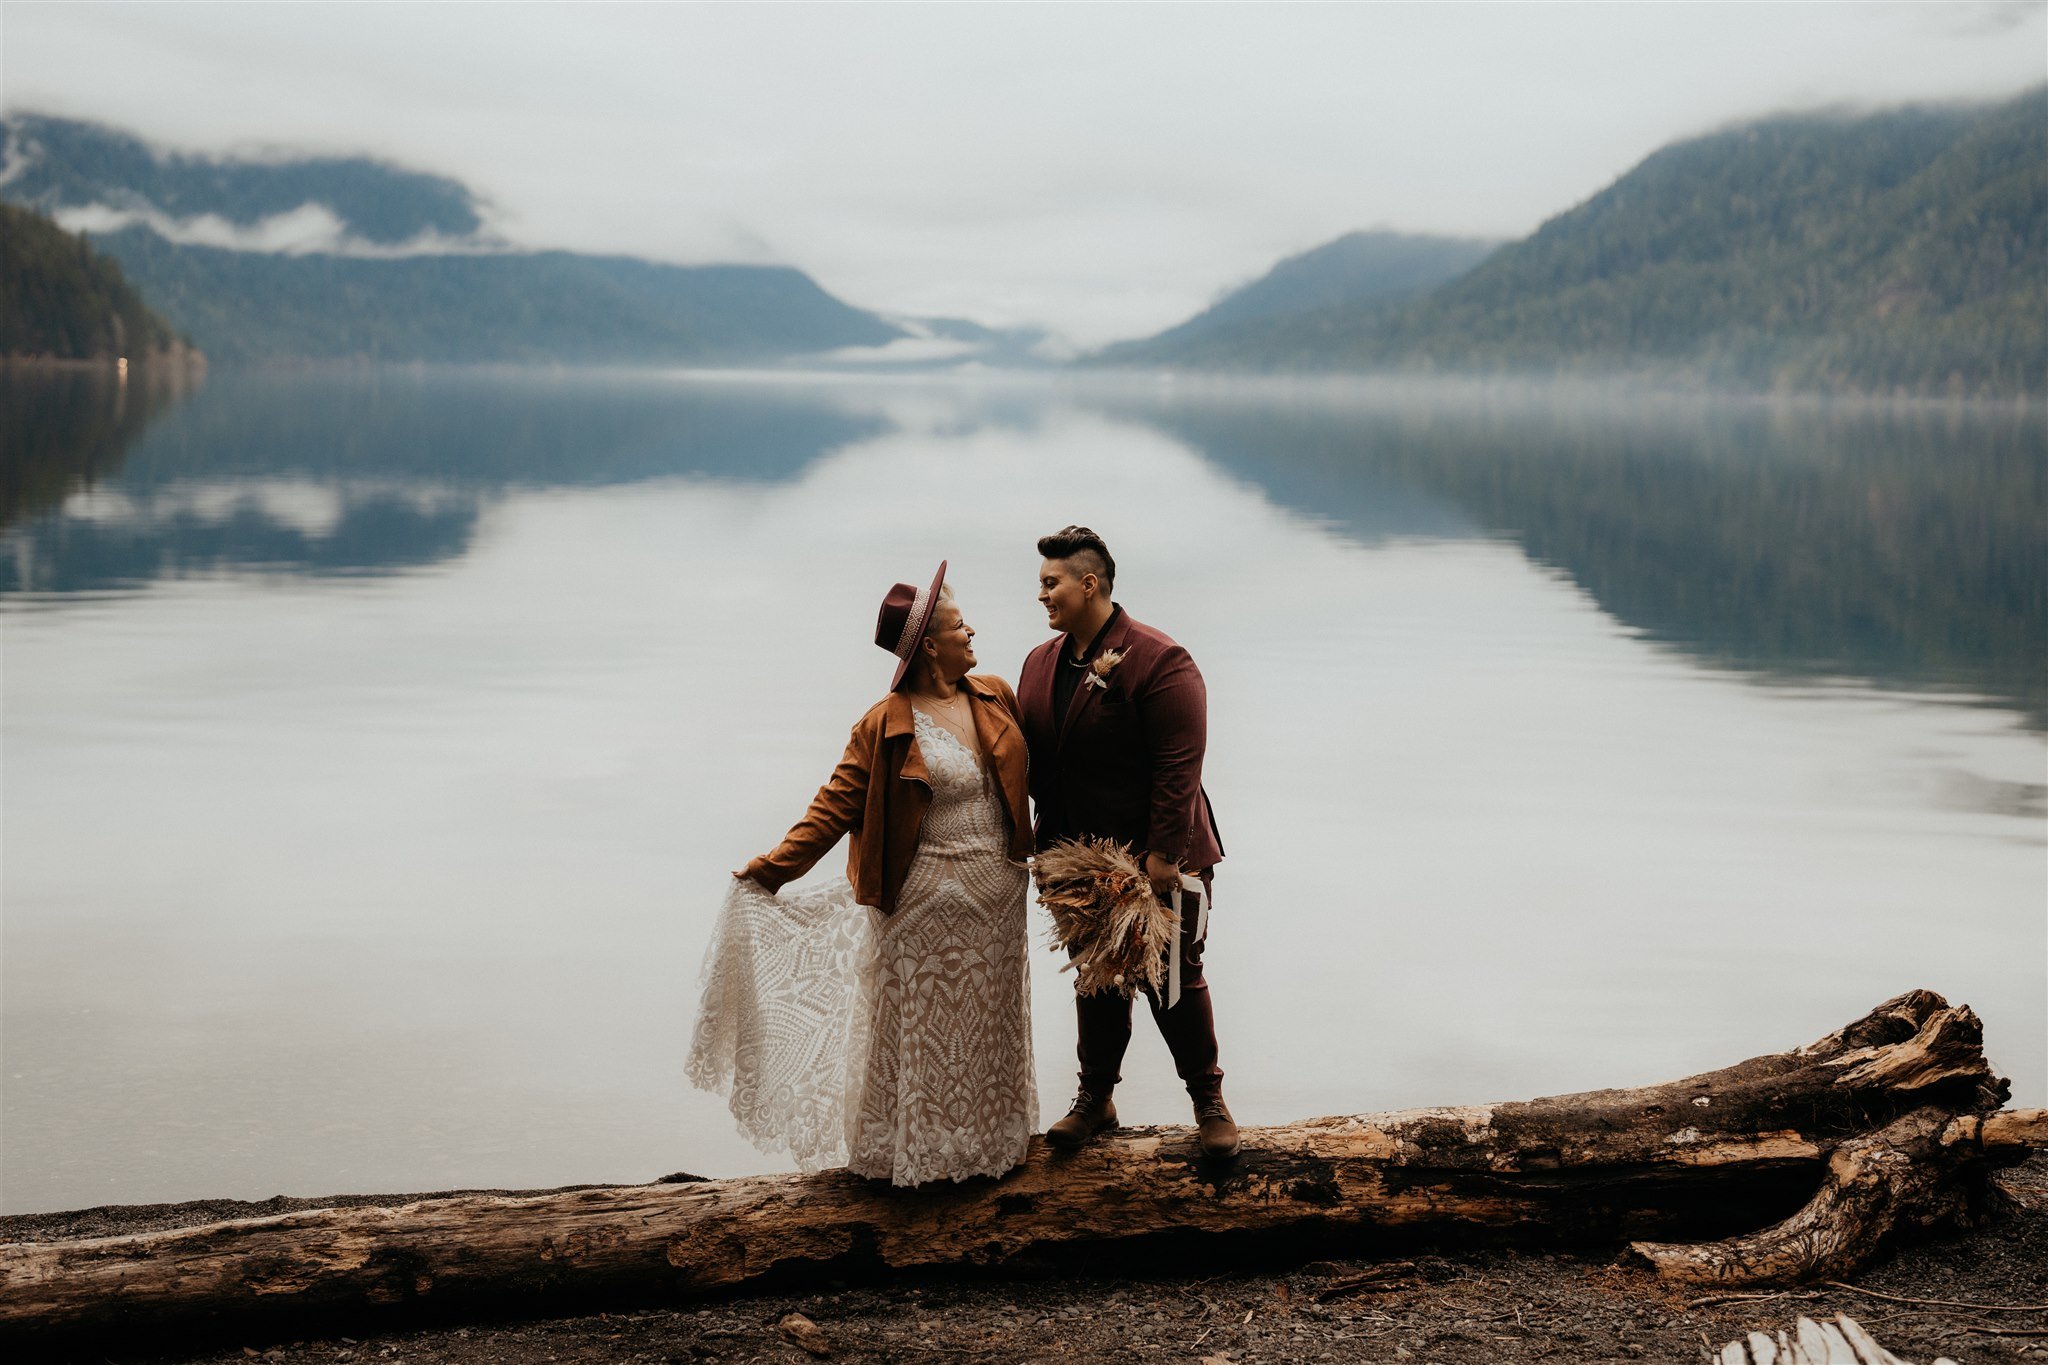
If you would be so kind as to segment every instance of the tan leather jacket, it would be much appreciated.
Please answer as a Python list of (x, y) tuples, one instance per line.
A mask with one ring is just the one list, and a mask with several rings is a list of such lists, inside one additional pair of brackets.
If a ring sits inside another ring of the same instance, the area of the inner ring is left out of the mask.
[[(898, 691), (877, 702), (853, 728), (845, 753), (807, 812), (775, 850), (748, 863), (744, 873), (772, 891), (810, 870), (844, 836), (850, 837), (848, 876), (859, 902), (892, 914), (918, 845), (923, 820), (931, 799), (931, 778), (915, 739), (912, 707), (907, 694)], [(970, 704), (983, 757), (995, 773), (1010, 825), (1009, 856), (1020, 864), (1032, 854), (1033, 841), (1027, 803), (1027, 747), (1017, 720), (1016, 696), (1002, 678), (971, 674), (961, 682)]]

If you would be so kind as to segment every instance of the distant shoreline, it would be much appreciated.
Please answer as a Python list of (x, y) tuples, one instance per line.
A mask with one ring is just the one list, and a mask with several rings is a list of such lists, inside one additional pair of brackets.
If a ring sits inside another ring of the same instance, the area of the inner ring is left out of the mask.
[[(790, 362), (786, 363), (690, 365), (653, 360), (453, 360), (406, 358), (276, 356), (257, 360), (210, 361), (197, 352), (196, 369), (215, 374), (283, 376), (545, 376), (569, 379), (605, 377), (747, 384), (826, 384), (881, 387), (929, 385), (1063, 387), (1092, 392), (1213, 399), (1409, 402), (1433, 398), (1488, 402), (1510, 408), (1586, 403), (1647, 407), (1727, 404), (1765, 408), (1834, 408), (1902, 412), (1976, 412), (2039, 416), (2048, 410), (2048, 392), (1978, 395), (1848, 389), (1762, 388), (1719, 383), (1678, 370), (1584, 371), (1556, 374), (1509, 371), (1453, 372), (1391, 369), (1270, 371), (1092, 366), (876, 369)], [(6, 357), (0, 367), (109, 369), (111, 361), (51, 361), (36, 357)]]
[(210, 368), (206, 355), (196, 349), (180, 347), (172, 350), (151, 352), (136, 356), (63, 357), (40, 354), (0, 354), (0, 369), (71, 373), (103, 372), (115, 376), (172, 370), (188, 374)]

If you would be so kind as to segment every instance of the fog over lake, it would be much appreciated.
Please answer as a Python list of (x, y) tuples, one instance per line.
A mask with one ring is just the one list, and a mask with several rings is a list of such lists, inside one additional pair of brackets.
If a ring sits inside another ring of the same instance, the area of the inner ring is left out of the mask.
[[(1209, 785), (1225, 843), (1208, 958), (1229, 1097), (1244, 1123), (1662, 1081), (1811, 1040), (1913, 986), (1973, 1004), (2017, 1104), (2047, 1101), (2048, 423), (2034, 410), (1773, 403), (1494, 387), (427, 371), (221, 375), (180, 403), (78, 377), (2, 380), (10, 420), (0, 502), (0, 740), (6, 795), (0, 926), (0, 1207), (9, 1212), (206, 1197), (533, 1186), (776, 1170), (682, 1074), (700, 957), (728, 875), (795, 820), (889, 670), (869, 638), (882, 590), (948, 560), (985, 670), (1009, 677), (1046, 630), (1034, 599), (1035, 537), (1071, 521), (1102, 531), (1118, 559), (1117, 599), (1188, 646), (1210, 685)], [(1048, 1121), (1072, 1093), (1071, 979), (1033, 955), (1037, 1060)], [(1164, 1046), (1141, 1021), (1117, 1101), (1128, 1123), (1186, 1119)]]

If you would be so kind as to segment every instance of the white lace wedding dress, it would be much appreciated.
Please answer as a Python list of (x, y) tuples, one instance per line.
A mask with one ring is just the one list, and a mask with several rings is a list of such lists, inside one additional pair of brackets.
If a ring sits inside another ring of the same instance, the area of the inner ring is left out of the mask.
[(993, 777), (961, 742), (917, 710), (916, 738), (932, 778), (933, 797), (895, 914), (887, 917), (857, 904), (844, 878), (812, 891), (769, 895), (753, 882), (733, 883), (702, 969), (702, 1001), (686, 1070), (694, 1085), (726, 1095), (743, 1134), (764, 1151), (787, 1150), (805, 1171), (837, 1166), (900, 1185), (1001, 1174), (1023, 1160), (1038, 1114), (1029, 1025), (1025, 869), (1008, 860), (1005, 812)]

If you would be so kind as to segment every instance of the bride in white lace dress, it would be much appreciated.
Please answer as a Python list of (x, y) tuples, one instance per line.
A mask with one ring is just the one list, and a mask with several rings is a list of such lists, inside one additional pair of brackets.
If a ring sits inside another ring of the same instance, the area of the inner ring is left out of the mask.
[[(929, 589), (898, 584), (884, 600), (875, 639), (899, 659), (891, 691), (856, 723), (844, 756), (806, 815), (777, 848), (737, 873), (705, 960), (702, 1001), (687, 1068), (693, 1084), (725, 1094), (743, 1133), (765, 1150), (787, 1150), (806, 1171), (835, 1166), (900, 1185), (1001, 1174), (1023, 1160), (1038, 1116), (1029, 1031), (1025, 861), (1032, 849), (1026, 808), (1024, 744), (1010, 687), (999, 678), (974, 674), (973, 635), (944, 581), (943, 563)], [(777, 895), (778, 888), (809, 870), (843, 835), (851, 840), (848, 876), (814, 890)]]

